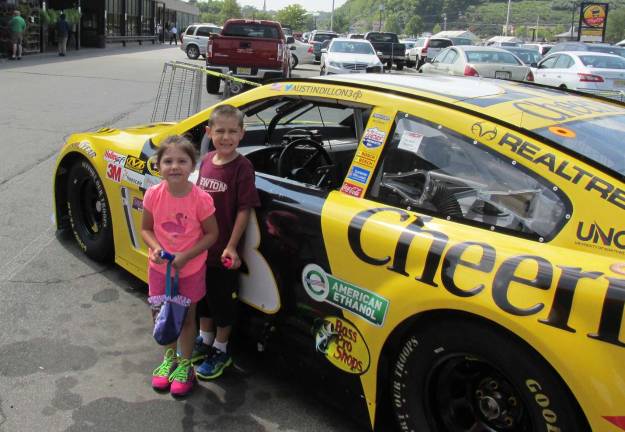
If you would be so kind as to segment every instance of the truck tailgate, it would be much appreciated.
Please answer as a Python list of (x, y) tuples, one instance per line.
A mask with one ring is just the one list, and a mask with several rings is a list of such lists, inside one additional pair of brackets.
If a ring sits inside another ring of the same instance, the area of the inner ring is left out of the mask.
[(233, 65), (245, 67), (280, 69), (282, 65), (281, 57), (282, 53), (279, 53), (280, 39), (258, 39), (220, 36), (213, 39), (212, 44), (213, 44), (212, 51), (213, 55), (212, 64), (227, 65)]

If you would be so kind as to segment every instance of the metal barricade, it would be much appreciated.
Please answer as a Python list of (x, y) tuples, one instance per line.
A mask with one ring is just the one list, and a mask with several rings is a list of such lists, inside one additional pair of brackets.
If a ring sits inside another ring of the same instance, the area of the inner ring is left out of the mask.
[(166, 62), (164, 65), (153, 112), (151, 121), (155, 122), (178, 121), (188, 117), (200, 111), (202, 99), (202, 86), (204, 74), (198, 66), (181, 62)]
[(163, 69), (151, 121), (156, 122), (179, 121), (201, 111), (204, 76), (211, 75), (219, 77), (225, 83), (222, 98), (226, 99), (243, 91), (246, 87), (256, 87), (262, 84), (235, 77), (230, 74), (224, 74), (207, 70), (202, 66), (176, 61), (165, 62)]

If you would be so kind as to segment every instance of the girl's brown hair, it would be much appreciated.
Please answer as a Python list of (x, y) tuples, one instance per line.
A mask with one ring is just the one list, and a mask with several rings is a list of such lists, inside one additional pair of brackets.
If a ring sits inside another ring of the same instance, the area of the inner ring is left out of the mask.
[(170, 148), (177, 148), (185, 152), (190, 158), (192, 162), (192, 166), (195, 167), (197, 160), (197, 156), (196, 151), (193, 145), (187, 138), (180, 135), (172, 135), (163, 140), (160, 144), (160, 146), (156, 153), (157, 163), (160, 164), (162, 158), (166, 151)]

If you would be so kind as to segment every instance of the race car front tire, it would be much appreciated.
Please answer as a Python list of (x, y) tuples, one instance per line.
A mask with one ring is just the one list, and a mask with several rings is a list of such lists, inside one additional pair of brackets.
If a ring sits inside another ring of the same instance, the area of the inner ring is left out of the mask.
[(428, 431), (435, 432), (479, 430), (536, 432), (540, 431), (585, 432), (590, 430), (577, 404), (560, 378), (537, 353), (513, 336), (494, 326), (469, 319), (454, 318), (424, 325), (404, 340), (400, 346), (391, 371), (390, 393), (394, 415), (401, 431)]
[(66, 187), (67, 207), (70, 224), (73, 234), (79, 246), (87, 256), (96, 261), (103, 262), (110, 262), (114, 255), (114, 242), (111, 216), (108, 201), (103, 183), (92, 165), (86, 160), (82, 159), (72, 165), (69, 171)]

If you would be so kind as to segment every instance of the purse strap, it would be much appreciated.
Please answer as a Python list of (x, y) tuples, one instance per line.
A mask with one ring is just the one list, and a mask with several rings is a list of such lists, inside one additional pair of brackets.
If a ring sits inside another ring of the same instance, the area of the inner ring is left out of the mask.
[(174, 276), (172, 284), (171, 274), (172, 264), (173, 259), (167, 259), (166, 278), (166, 296), (170, 298), (174, 297), (178, 294), (178, 290), (179, 274), (176, 270)]

